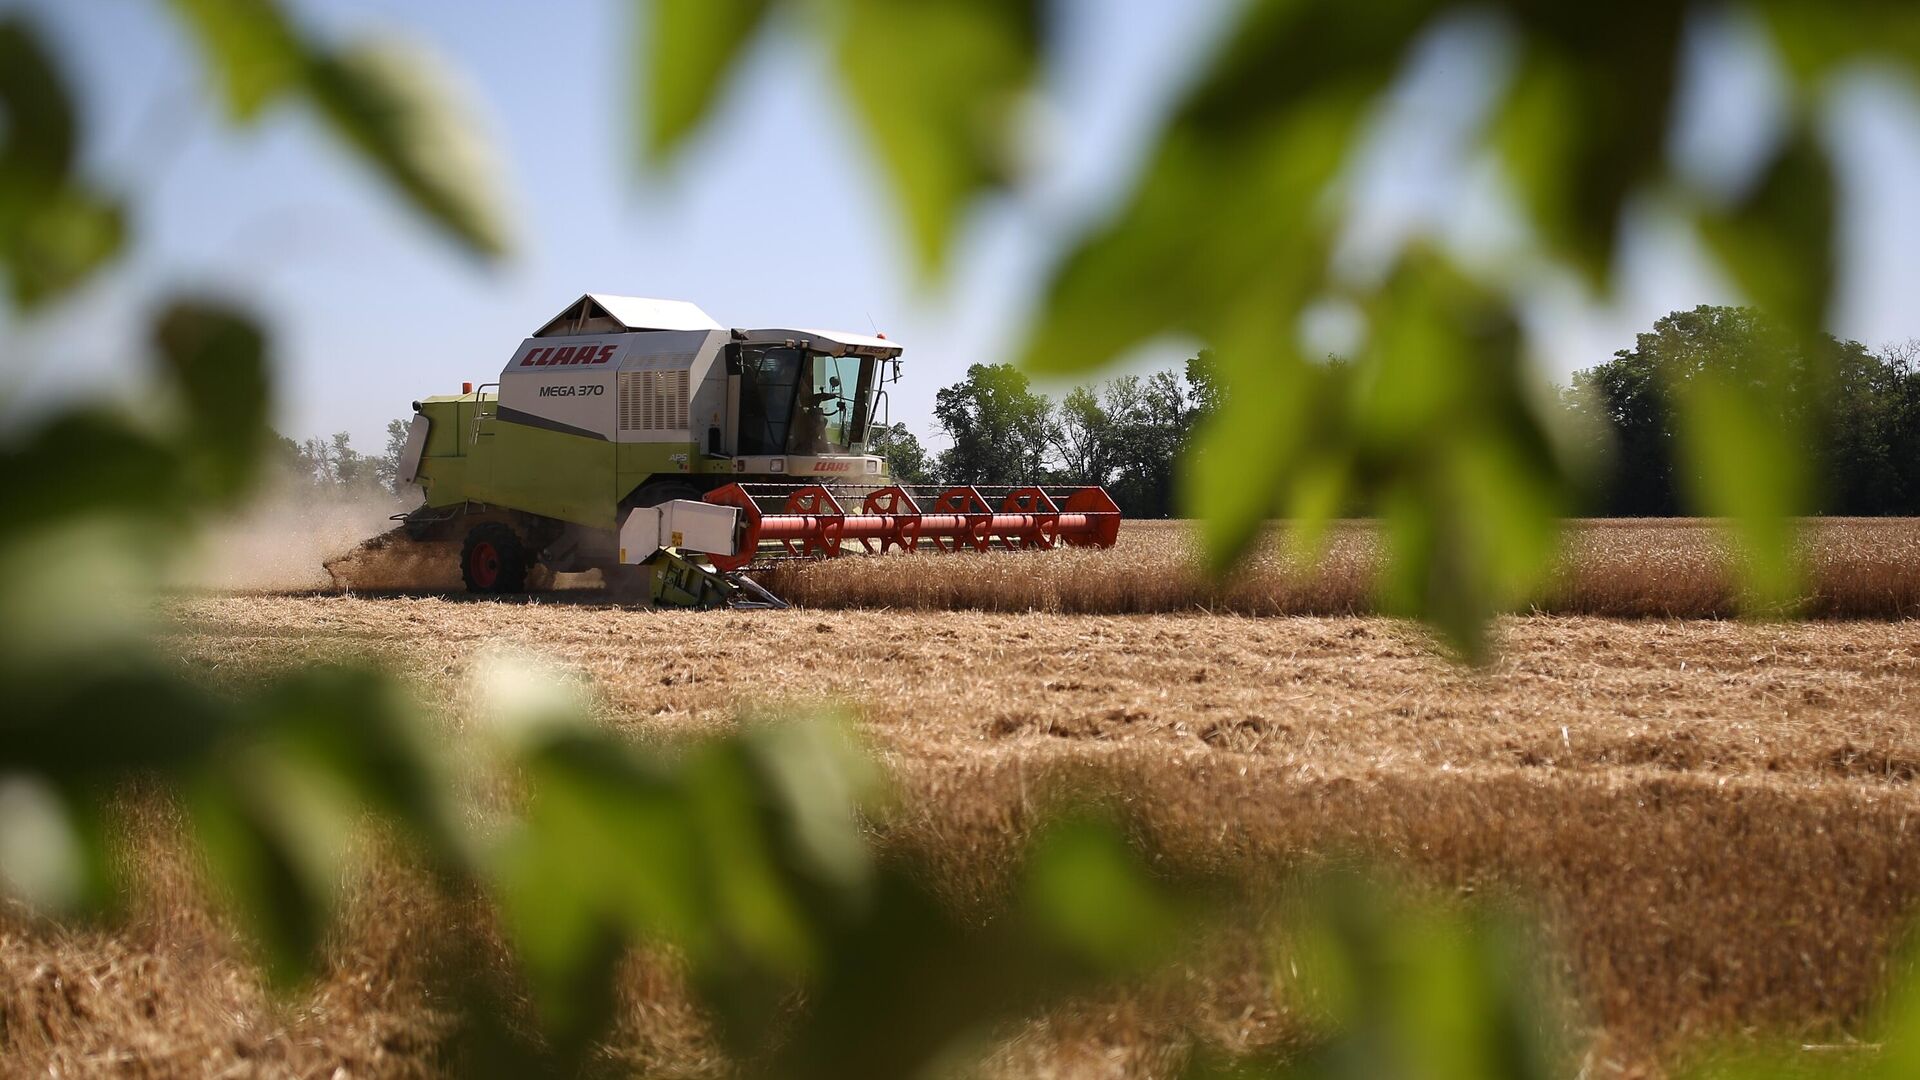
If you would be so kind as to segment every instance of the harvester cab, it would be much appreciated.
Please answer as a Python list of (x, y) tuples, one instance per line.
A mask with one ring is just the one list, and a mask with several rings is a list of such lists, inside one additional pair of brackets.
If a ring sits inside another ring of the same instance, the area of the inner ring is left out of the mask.
[(901, 347), (879, 335), (788, 328), (726, 329), (691, 303), (588, 293), (523, 340), (494, 383), (416, 402), (400, 473), (424, 491), (423, 505), (401, 518), (415, 540), (460, 540), (462, 577), (473, 592), (521, 592), (536, 565), (560, 574), (597, 569), (612, 582), (646, 575), (655, 602), (703, 606), (765, 606), (771, 598), (741, 574), (773, 558), (840, 555), (842, 539), (859, 539), (866, 550), (976, 547), (1051, 547), (1056, 542), (1111, 545), (1119, 511), (1098, 487), (1059, 492), (1030, 486), (993, 493), (972, 486), (921, 494), (894, 484), (883, 457), (869, 451), (871, 431), (886, 422), (886, 385), (899, 379)]

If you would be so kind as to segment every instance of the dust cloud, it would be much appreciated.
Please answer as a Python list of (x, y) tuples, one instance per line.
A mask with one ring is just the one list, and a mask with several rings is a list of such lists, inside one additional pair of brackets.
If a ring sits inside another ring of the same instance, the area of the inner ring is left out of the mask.
[(456, 542), (416, 542), (409, 539), (402, 528), (393, 528), (339, 553), (323, 563), (332, 587), (353, 592), (402, 591), (446, 591), (464, 588), (459, 569), (460, 544)]
[(268, 492), (243, 511), (206, 529), (190, 556), (173, 577), (178, 587), (225, 590), (438, 589), (458, 586), (457, 552), (438, 551), (447, 545), (413, 545), (394, 526), (391, 516), (408, 508), (396, 499), (376, 494), (349, 496), (295, 490)]

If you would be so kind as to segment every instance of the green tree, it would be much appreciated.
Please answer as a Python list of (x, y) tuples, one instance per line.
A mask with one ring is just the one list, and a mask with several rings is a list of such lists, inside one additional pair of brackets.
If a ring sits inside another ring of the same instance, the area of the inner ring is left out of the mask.
[(1203, 348), (1185, 362), (1184, 371), (1188, 395), (1195, 422), (1215, 414), (1221, 409), (1226, 388), (1221, 385), (1218, 367), (1211, 350)]
[(1109, 384), (1109, 407), (1115, 418), (1115, 461), (1114, 498), (1131, 516), (1160, 518), (1174, 513), (1177, 467), (1197, 415), (1179, 375), (1164, 370), (1142, 378), (1128, 377)]
[(1058, 478), (1065, 483), (1104, 486), (1110, 483), (1115, 469), (1116, 441), (1115, 422), (1107, 407), (1108, 390), (1098, 391), (1082, 385), (1073, 389), (1060, 402), (1050, 429), (1052, 449), (1060, 464)]
[(963, 382), (937, 391), (934, 413), (936, 420), (953, 445), (938, 454), (938, 473), (944, 483), (1004, 485), (1035, 483), (1043, 477), (1052, 440), (1052, 406), (1046, 396), (1033, 392), (1027, 375), (1012, 366), (973, 364)]
[(1804, 449), (1805, 460), (1794, 465), (1815, 478), (1818, 501), (1810, 508), (1845, 515), (1911, 514), (1913, 505), (1906, 500), (1906, 463), (1896, 449), (1912, 437), (1904, 426), (1902, 407), (1911, 367), (1873, 354), (1860, 344), (1823, 335), (1810, 339), (1793, 338), (1754, 309), (1703, 306), (1669, 315), (1604, 364), (1576, 373), (1567, 400), (1574, 413), (1591, 421), (1580, 428), (1600, 438), (1594, 450), (1611, 461), (1596, 507), (1602, 513), (1629, 516), (1669, 516), (1685, 512), (1708, 483), (1683, 438), (1676, 404), (1704, 381), (1722, 380), (1753, 389), (1776, 403), (1775, 422), (1785, 439)]
[(386, 443), (383, 453), (373, 461), (373, 475), (379, 486), (390, 494), (397, 496), (403, 496), (403, 485), (399, 478), (400, 465), (409, 434), (409, 421), (395, 418), (388, 423), (386, 430)]
[(1880, 357), (1884, 365), (1885, 399), (1881, 414), (1885, 425), (1885, 433), (1881, 440), (1889, 467), (1888, 504), (1893, 508), (1890, 512), (1902, 515), (1920, 515), (1920, 339), (1911, 339), (1881, 350)]
[(889, 426), (875, 428), (869, 435), (869, 450), (887, 460), (891, 473), (897, 482), (914, 485), (931, 484), (935, 482), (928, 454), (916, 436), (900, 421)]

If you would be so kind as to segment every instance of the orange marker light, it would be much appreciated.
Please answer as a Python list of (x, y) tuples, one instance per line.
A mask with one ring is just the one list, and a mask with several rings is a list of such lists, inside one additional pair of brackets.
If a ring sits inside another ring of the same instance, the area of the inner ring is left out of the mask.
[(473, 393), (473, 384), (470, 382), (462, 382), (462, 392), (463, 396)]

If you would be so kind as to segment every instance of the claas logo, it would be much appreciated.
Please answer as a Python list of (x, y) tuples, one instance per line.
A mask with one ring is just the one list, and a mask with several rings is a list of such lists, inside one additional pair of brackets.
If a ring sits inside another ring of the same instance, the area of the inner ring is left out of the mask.
[(531, 350), (518, 366), (547, 366), (593, 364), (602, 364), (608, 362), (616, 352), (616, 346), (611, 344), (597, 346), (589, 344), (580, 346), (562, 346)]

